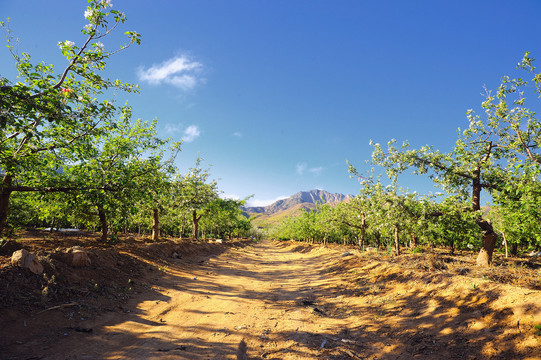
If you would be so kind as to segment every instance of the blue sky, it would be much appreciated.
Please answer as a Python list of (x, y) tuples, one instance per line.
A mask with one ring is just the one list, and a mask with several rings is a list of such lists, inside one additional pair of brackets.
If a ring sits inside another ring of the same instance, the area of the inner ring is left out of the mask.
[[(347, 194), (358, 194), (359, 184), (347, 174), (346, 158), (361, 168), (371, 153), (370, 140), (385, 144), (389, 139), (408, 140), (415, 146), (431, 144), (443, 150), (449, 150), (457, 137), (457, 128), (467, 126), (466, 110), (479, 108), (484, 85), (494, 89), (503, 75), (511, 74), (526, 50), (541, 58), (541, 1), (354, 1), (338, 0), (318, 1), (282, 0), (266, 1), (154, 0), (112, 0), (113, 7), (126, 13), (128, 20), (115, 35), (103, 41), (107, 49), (118, 46), (124, 31), (135, 30), (142, 34), (142, 44), (114, 56), (106, 69), (110, 76), (141, 85), (141, 95), (116, 95), (120, 102), (127, 98), (134, 109), (134, 116), (149, 120), (159, 118), (159, 136), (185, 140), (176, 163), (183, 173), (201, 156), (225, 195), (243, 198), (253, 194), (251, 205), (263, 205), (301, 190), (319, 189)], [(58, 70), (66, 64), (57, 46), (58, 41), (70, 40), (80, 44), (83, 39), (79, 31), (86, 23), (83, 16), (86, 1), (0, 0), (0, 19), (10, 18), (13, 35), (21, 39), (19, 49), (30, 53), (35, 61), (53, 62)], [(0, 74), (13, 80), (14, 66), (8, 53), (3, 47), (0, 51)], [(427, 182), (415, 177), (406, 177), (403, 184), (413, 190), (428, 192)]]

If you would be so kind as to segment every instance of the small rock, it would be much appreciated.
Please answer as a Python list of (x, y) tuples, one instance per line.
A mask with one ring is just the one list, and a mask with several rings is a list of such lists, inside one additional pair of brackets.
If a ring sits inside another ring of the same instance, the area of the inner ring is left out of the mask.
[(350, 256), (354, 254), (350, 252), (346, 252), (342, 254), (342, 257)]
[(223, 243), (223, 240), (222, 239), (216, 239), (216, 243), (221, 243), (219, 244)]
[(26, 259), (29, 254), (29, 253), (26, 249), (22, 249), (16, 251), (12, 253), (11, 261), (12, 265), (19, 266), (23, 267)]
[(14, 265), (19, 266), (29, 270), (33, 273), (38, 275), (43, 273), (44, 268), (35, 255), (30, 253), (24, 249), (15, 251), (12, 255), (11, 262)]
[(88, 253), (80, 247), (78, 246), (77, 246), (70, 249), (70, 264), (74, 267), (85, 267), (90, 265), (91, 261), (89, 257), (88, 258)]

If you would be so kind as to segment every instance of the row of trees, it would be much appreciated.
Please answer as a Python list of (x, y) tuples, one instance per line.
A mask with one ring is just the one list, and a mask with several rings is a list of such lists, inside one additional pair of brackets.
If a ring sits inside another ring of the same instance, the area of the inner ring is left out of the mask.
[(475, 222), (475, 214), (465, 211), (465, 205), (450, 199), (438, 202), (435, 196), (420, 196), (415, 193), (404, 192), (391, 185), (383, 186), (381, 181), (363, 180), (364, 185), (359, 195), (345, 202), (333, 206), (326, 204), (320, 205), (313, 211), (302, 211), (300, 216), (288, 218), (270, 231), (273, 237), (323, 243), (330, 242), (357, 243), (361, 248), (370, 247), (393, 249), (399, 255), (402, 247), (406, 246), (414, 248), (419, 245), (448, 246), (451, 250), (475, 247), (478, 241)]
[(19, 225), (75, 226), (101, 229), (103, 240), (121, 230), (152, 229), (155, 238), (159, 235), (160, 223), (163, 232), (182, 235), (190, 228), (195, 239), (200, 235), (199, 226), (218, 234), (248, 231), (251, 225), (241, 215), (241, 201), (219, 199), (216, 183), (209, 181), (208, 171), (201, 168), (200, 161), (185, 175), (180, 175), (173, 164), (181, 143), (160, 139), (156, 132), (156, 121), (132, 120), (132, 108), (126, 104), (120, 106), (107, 99), (108, 90), (138, 92), (137, 86), (101, 76), (108, 60), (114, 54), (140, 42), (139, 33), (127, 30), (127, 42), (108, 52), (100, 41), (126, 20), (125, 14), (111, 8), (110, 0), (90, 0), (84, 15), (88, 22), (81, 31), (86, 40), (79, 46), (70, 40), (58, 44), (68, 63), (60, 73), (55, 73), (53, 66), (44, 63), (32, 64), (30, 54), (17, 54), (7, 22), (0, 23), (6, 34), (8, 48), (14, 59), (18, 70), (18, 81), (14, 82), (0, 76), (0, 174), (2, 178), (0, 190), (0, 233)]
[[(363, 242), (367, 237), (379, 243), (380, 238), (393, 238), (398, 252), (401, 239), (409, 239), (410, 243), (427, 242), (481, 248), (476, 262), (482, 266), (490, 265), (499, 234), (513, 248), (539, 248), (541, 244), (541, 188), (539, 178), (541, 171), (541, 124), (534, 111), (526, 106), (527, 97), (539, 98), (541, 94), (541, 74), (535, 70), (533, 58), (527, 52), (516, 68), (526, 73), (529, 79), (504, 77), (496, 92), (487, 91), (482, 105), (483, 115), (477, 115), (472, 109), (467, 112), (469, 124), (465, 130), (459, 129), (459, 136), (453, 149), (444, 153), (428, 145), (415, 150), (405, 141), (400, 148), (393, 139), (386, 148), (374, 143), (371, 165), (383, 168), (391, 183), (386, 188), (371, 174), (364, 176), (350, 165), (349, 171), (361, 181), (362, 187), (360, 194), (352, 201), (332, 209), (321, 208), (319, 213), (306, 213), (297, 219), (289, 219), (277, 230), (279, 235), (294, 238), (338, 238), (352, 234)], [(425, 174), (445, 192), (441, 199), (411, 193), (398, 188), (400, 175), (412, 169), (417, 176)], [(492, 206), (491, 212), (487, 217), (480, 208), (482, 191)]]
[(184, 175), (176, 174), (166, 178), (162, 172), (152, 173), (140, 178), (132, 184), (122, 187), (119, 191), (89, 190), (75, 190), (67, 192), (17, 192), (12, 195), (8, 224), (9, 228), (26, 227), (74, 228), (97, 230), (101, 231), (101, 238), (104, 242), (110, 237), (114, 238), (120, 233), (152, 234), (153, 239), (166, 235), (174, 237), (192, 237), (196, 239), (203, 235), (224, 238), (240, 237), (253, 235), (250, 222), (243, 214), (241, 208), (244, 204), (244, 200), (225, 199), (220, 198), (214, 181), (208, 182), (208, 171), (198, 166), (191, 169)]

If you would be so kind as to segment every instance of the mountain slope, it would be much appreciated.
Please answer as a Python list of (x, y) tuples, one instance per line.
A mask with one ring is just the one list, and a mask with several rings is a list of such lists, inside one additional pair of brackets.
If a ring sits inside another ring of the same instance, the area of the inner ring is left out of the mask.
[(290, 216), (296, 216), (300, 214), (302, 210), (312, 210), (316, 208), (316, 203), (319, 202), (322, 204), (335, 204), (346, 200), (352, 197), (351, 195), (345, 195), (336, 193), (332, 194), (324, 190), (313, 190), (309, 191), (301, 191), (285, 199), (279, 200), (270, 205), (263, 207), (248, 207), (244, 209), (247, 217), (252, 217), (254, 226), (265, 227), (278, 223), (283, 219)]
[(301, 204), (316, 204), (318, 201), (323, 204), (327, 203), (329, 204), (333, 204), (344, 201), (352, 196), (350, 195), (345, 195), (336, 193), (332, 194), (324, 190), (315, 189), (310, 191), (301, 191), (285, 199), (279, 200), (270, 205), (263, 207), (248, 207), (245, 209), (247, 213), (254, 214), (261, 214), (272, 215), (289, 209)]

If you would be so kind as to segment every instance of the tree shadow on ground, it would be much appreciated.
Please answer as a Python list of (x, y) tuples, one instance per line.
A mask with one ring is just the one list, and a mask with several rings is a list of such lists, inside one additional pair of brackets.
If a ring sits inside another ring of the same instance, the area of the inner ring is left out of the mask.
[[(124, 321), (130, 321), (147, 326), (159, 327), (165, 325), (147, 319), (136, 311), (137, 304), (130, 304), (130, 298), (135, 296), (141, 301), (169, 302), (171, 298), (152, 288), (152, 278), (156, 279), (167, 273), (160, 271), (172, 263), (182, 267), (192, 266), (209, 260), (231, 249), (241, 249), (253, 243), (249, 241), (224, 242), (224, 244), (186, 241), (180, 243), (168, 241), (157, 243), (122, 243), (115, 245), (99, 245), (92, 239), (85, 242), (77, 237), (78, 244), (86, 244), (92, 264), (86, 267), (75, 268), (64, 262), (62, 245), (73, 246), (72, 237), (67, 244), (46, 238), (22, 244), (39, 255), (45, 266), (45, 273), (39, 276), (9, 264), (0, 268), (0, 359), (50, 358), (66, 359), (63, 353), (43, 355), (51, 345), (61, 341), (71, 342), (74, 338), (86, 339), (97, 336), (103, 330), (92, 325), (93, 318), (100, 317), (111, 326)], [(111, 338), (119, 337), (118, 333), (111, 333)]]
[[(234, 249), (223, 256), (210, 256), (189, 264), (180, 260), (170, 261), (171, 268), (160, 275), (160, 285), (166, 291), (175, 291), (193, 297), (195, 302), (203, 302), (206, 297), (245, 302), (270, 317), (245, 327), (234, 327), (234, 323), (210, 325), (190, 323), (165, 324), (157, 320), (150, 320), (132, 303), (133, 310), (121, 318), (102, 319), (101, 326), (88, 333), (72, 331), (64, 341), (66, 350), (70, 344), (84, 344), (78, 349), (59, 355), (43, 349), (45, 359), (91, 359), (112, 358), (135, 359), (159, 358), (168, 359), (318, 359), (377, 359), (511, 359), (535, 356), (537, 348), (516, 346), (525, 329), (517, 325), (511, 310), (495, 312), (490, 303), (502, 296), (501, 291), (480, 286), (467, 289), (458, 287), (452, 297), (445, 293), (453, 284), (449, 275), (419, 271), (413, 274), (379, 263), (371, 263), (362, 259), (343, 258), (339, 252), (318, 252), (311, 249), (267, 246), (267, 258), (245, 248)], [(152, 330), (152, 336), (117, 329), (112, 331), (108, 328), (120, 323), (132, 323)], [(138, 301), (173, 301), (163, 292), (150, 290)], [(221, 313), (228, 309), (203, 308), (184, 311), (201, 317)], [(296, 318), (302, 326), (285, 328), (279, 322)], [(395, 288), (395, 284), (411, 284), (410, 288), (399, 292)], [(517, 306), (526, 313), (534, 303)], [(285, 256), (294, 249), (296, 257)], [(274, 328), (267, 325), (276, 322)], [(240, 281), (229, 282), (233, 278)]]

